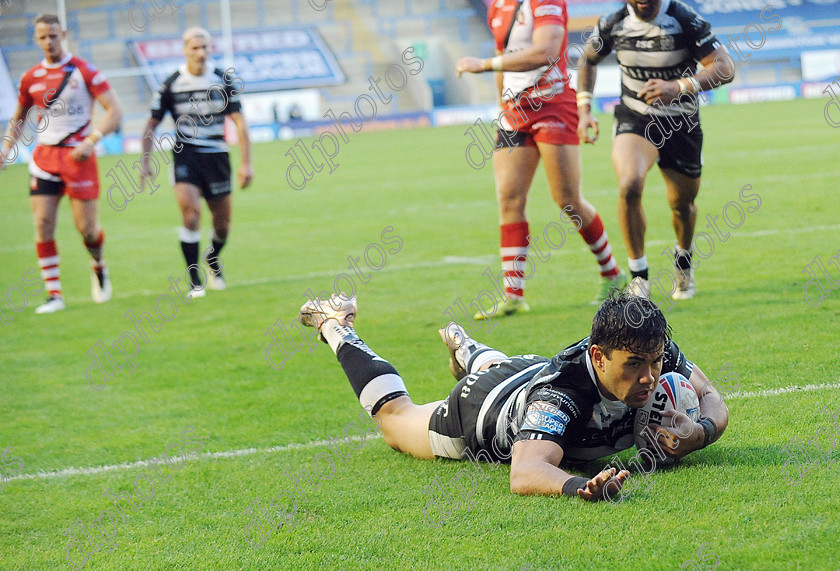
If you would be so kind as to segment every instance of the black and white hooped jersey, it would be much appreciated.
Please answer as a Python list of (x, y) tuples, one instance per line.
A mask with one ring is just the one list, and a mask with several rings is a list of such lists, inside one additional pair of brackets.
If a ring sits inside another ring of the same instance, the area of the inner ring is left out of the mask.
[[(633, 427), (636, 411), (620, 401), (611, 401), (601, 394), (596, 384), (597, 379), (588, 351), (588, 337), (556, 354), (550, 361), (531, 355), (511, 358), (500, 364), (500, 369), (510, 368), (506, 379), (498, 384), (484, 399), (476, 423), (476, 449), (493, 450), (493, 440), (500, 451), (509, 450), (513, 443), (522, 440), (549, 440), (563, 447), (564, 456), (571, 460), (590, 460), (610, 455), (634, 446)], [(694, 366), (682, 353), (674, 342), (670, 341), (665, 346), (661, 374), (675, 371), (689, 378)]]
[(636, 96), (648, 79), (660, 79), (672, 81), (684, 76), (696, 73), (698, 62), (722, 45), (712, 32), (710, 24), (690, 7), (677, 0), (662, 0), (659, 11), (655, 19), (649, 22), (639, 19), (628, 4), (616, 12), (601, 18), (596, 31), (589, 40), (598, 55), (605, 56), (614, 50), (621, 69), (621, 103), (638, 114), (672, 115), (689, 114), (696, 112), (696, 107), (688, 97), (681, 98), (681, 104), (658, 106), (651, 106)]
[(188, 71), (186, 65), (182, 65), (179, 69), (165, 80), (152, 98), (151, 107), (151, 116), (160, 122), (169, 112), (176, 124), (177, 141), (199, 152), (224, 152), (229, 149), (224, 137), (224, 128), (225, 116), (242, 110), (238, 92), (232, 88), (230, 78), (221, 70), (208, 67), (203, 75), (197, 77)]

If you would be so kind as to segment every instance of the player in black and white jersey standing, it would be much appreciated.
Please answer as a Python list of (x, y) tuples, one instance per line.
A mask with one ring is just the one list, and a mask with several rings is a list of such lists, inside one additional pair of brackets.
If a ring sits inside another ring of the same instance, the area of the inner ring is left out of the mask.
[[(673, 416), (673, 427), (659, 427), (655, 435), (663, 457), (679, 458), (713, 443), (725, 431), (730, 416), (722, 398), (698, 366), (687, 359), (670, 337), (670, 329), (663, 314), (651, 300), (615, 289), (594, 316), (590, 336), (574, 343), (550, 359), (536, 355), (510, 356), (469, 338), (461, 327), (452, 322), (440, 332), (451, 353), (450, 369), (458, 381), (445, 400), (415, 405), (396, 369), (359, 338), (353, 326), (357, 311), (355, 297), (334, 295), (328, 300), (309, 300), (300, 310), (301, 323), (318, 329), (319, 337), (332, 348), (362, 406), (378, 422), (389, 447), (418, 458), (480, 459), (489, 462), (510, 461), (510, 491), (521, 494), (568, 495), (590, 500), (606, 499), (604, 488), (613, 486), (609, 494), (619, 491), (630, 472), (609, 467), (592, 478), (573, 475), (560, 462), (594, 460), (633, 446), (635, 411), (651, 400), (661, 374), (675, 371), (686, 377), (699, 397), (701, 419), (696, 423), (686, 415)], [(626, 318), (635, 311), (647, 316), (639, 322)]]
[(634, 291), (641, 295), (649, 295), (650, 287), (644, 241), (646, 222), (641, 199), (647, 173), (657, 161), (664, 179), (677, 242), (674, 249), (675, 282), (672, 297), (678, 300), (691, 299), (695, 293), (695, 280), (691, 264), (692, 246), (697, 215), (695, 201), (700, 185), (703, 135), (699, 123), (697, 93), (731, 82), (734, 76), (733, 62), (727, 51), (712, 32), (710, 24), (688, 6), (677, 0), (628, 0), (627, 5), (616, 12), (601, 18), (596, 31), (586, 43), (586, 62), (578, 77), (579, 135), (585, 143), (594, 143), (598, 136), (598, 122), (591, 114), (592, 93), (596, 79), (596, 65), (614, 50), (621, 70), (621, 101), (615, 108), (612, 160), (620, 191), (618, 210), (620, 223), (628, 251)]
[(177, 139), (174, 150), (174, 190), (183, 218), (183, 226), (180, 231), (181, 248), (191, 277), (190, 297), (203, 297), (206, 293), (198, 271), (200, 231), (200, 198), (205, 197), (212, 216), (213, 226), (210, 245), (202, 255), (209, 267), (208, 284), (212, 290), (226, 288), (222, 273), (222, 264), (218, 256), (227, 239), (232, 212), (230, 163), (224, 133), (225, 117), (229, 116), (237, 128), (241, 157), (237, 180), (241, 188), (246, 188), (253, 179), (249, 133), (238, 96), (244, 85), (241, 79), (231, 75), (233, 70), (223, 72), (208, 65), (212, 42), (209, 31), (197, 27), (188, 29), (183, 35), (186, 63), (162, 83), (151, 104), (151, 116), (146, 125), (143, 141), (141, 188), (146, 177), (153, 175), (149, 162), (155, 128), (168, 112), (175, 121)]

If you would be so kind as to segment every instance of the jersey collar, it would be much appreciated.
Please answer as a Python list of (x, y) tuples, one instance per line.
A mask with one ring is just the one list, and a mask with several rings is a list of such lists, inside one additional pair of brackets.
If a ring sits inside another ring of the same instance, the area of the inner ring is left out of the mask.
[(44, 58), (41, 63), (41, 66), (47, 69), (56, 69), (64, 66), (73, 58), (73, 54), (69, 52), (66, 52), (65, 57), (58, 62), (53, 64), (49, 63)]

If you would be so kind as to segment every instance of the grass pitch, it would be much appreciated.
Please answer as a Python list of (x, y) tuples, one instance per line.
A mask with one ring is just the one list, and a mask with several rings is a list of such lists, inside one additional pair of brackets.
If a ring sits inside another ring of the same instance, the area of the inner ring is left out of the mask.
[[(162, 324), (153, 307), (184, 269), (177, 238), (179, 215), (169, 188), (137, 196), (122, 213), (100, 205), (115, 299), (96, 306), (89, 298), (89, 261), (64, 202), (57, 232), (67, 310), (51, 316), (33, 315), (41, 293), (20, 314), (0, 305), (10, 323), (0, 328), (0, 368), (3, 388), (0, 452), (10, 447), (3, 468), (9, 477), (0, 493), (0, 569), (69, 569), (66, 553), (73, 533), (88, 550), (87, 569), (529, 569), (713, 569), (717, 559), (720, 569), (838, 569), (840, 510), (838, 451), (820, 459), (812, 445), (805, 444), (815, 463), (801, 475), (785, 450), (794, 436), (805, 442), (830, 423), (819, 409), (840, 413), (837, 371), (840, 292), (831, 292), (816, 309), (803, 300), (804, 268), (817, 256), (826, 264), (838, 245), (836, 132), (823, 121), (823, 100), (704, 108), (705, 169), (699, 199), (699, 231), (749, 184), (762, 203), (723, 241), (697, 271), (698, 296), (667, 311), (679, 347), (715, 381), (723, 366), (732, 420), (719, 443), (689, 456), (678, 469), (654, 474), (651, 488), (634, 490), (619, 506), (559, 498), (514, 496), (508, 492), (509, 466), (503, 465), (477, 484), (472, 506), (457, 505), (439, 528), (425, 521), (426, 487), (451, 480), (466, 464), (447, 461), (418, 461), (390, 450), (379, 437), (357, 442), (316, 490), (306, 486), (294, 518), (255, 550), (246, 539), (247, 511), (259, 497), (266, 503), (290, 486), (282, 474), (328, 470), (315, 456), (330, 453), (329, 441), (358, 419), (359, 404), (327, 346), (292, 351), (278, 372), (264, 359), (272, 323), (293, 321), (307, 289), (330, 290), (337, 273), (349, 273), (347, 256), (380, 262), (370, 244), (383, 244), (382, 231), (390, 225), (403, 242), (397, 253), (386, 252), (385, 267), (355, 281), (360, 302), (359, 334), (399, 369), (417, 403), (443, 398), (453, 385), (437, 330), (449, 320), (444, 312), (459, 298), (467, 303), (489, 285), (482, 273), (487, 265), (496, 273), (498, 233), (491, 165), (477, 172), (465, 163), (466, 127), (352, 134), (337, 156), (337, 171), (317, 173), (303, 191), (291, 191), (284, 180), (290, 142), (254, 146), (255, 186), (235, 194), (233, 232), (222, 255), (229, 288), (186, 304), (176, 301), (176, 315)], [(588, 333), (598, 281), (595, 264), (583, 241), (572, 235), (526, 285), (532, 313), (503, 320), (475, 336), (509, 354), (528, 352), (550, 355)], [(24, 166), (3, 173), (0, 219), (0, 285), (5, 292), (36, 264)], [(153, 314), (159, 332), (147, 325), (132, 372), (116, 371), (103, 391), (93, 390), (84, 376), (92, 358), (84, 355), (100, 340), (109, 347), (125, 331), (134, 330), (126, 312)], [(584, 193), (604, 218), (619, 264), (627, 265), (616, 217), (616, 192), (606, 136), (584, 151)], [(659, 252), (674, 243), (661, 175), (653, 171), (645, 192), (648, 256), (654, 274), (670, 264)], [(116, 530), (107, 515), (100, 520), (113, 545), (92, 552), (74, 521), (88, 527), (114, 505), (105, 494), (135, 489), (149, 500), (126, 511)], [(531, 231), (561, 217), (539, 169), (530, 195)], [(142, 460), (178, 450), (193, 451), (202, 450), (177, 471), (154, 468)], [(119, 157), (100, 159), (103, 174)], [(611, 117), (601, 117), (602, 133), (610, 133)], [(840, 280), (840, 268), (827, 267), (832, 280)], [(808, 385), (832, 386), (783, 391)]]

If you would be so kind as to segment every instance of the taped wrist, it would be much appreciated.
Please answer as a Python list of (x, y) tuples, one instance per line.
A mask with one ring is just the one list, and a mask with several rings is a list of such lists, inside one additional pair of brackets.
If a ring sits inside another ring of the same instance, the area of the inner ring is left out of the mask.
[(704, 440), (703, 447), (706, 447), (713, 441), (717, 434), (717, 428), (715, 422), (710, 418), (704, 418), (699, 421), (699, 424), (703, 427), (704, 431)]
[(562, 493), (564, 495), (577, 497), (577, 491), (586, 487), (586, 485), (589, 480), (588, 478), (577, 476), (573, 476), (563, 484)]

